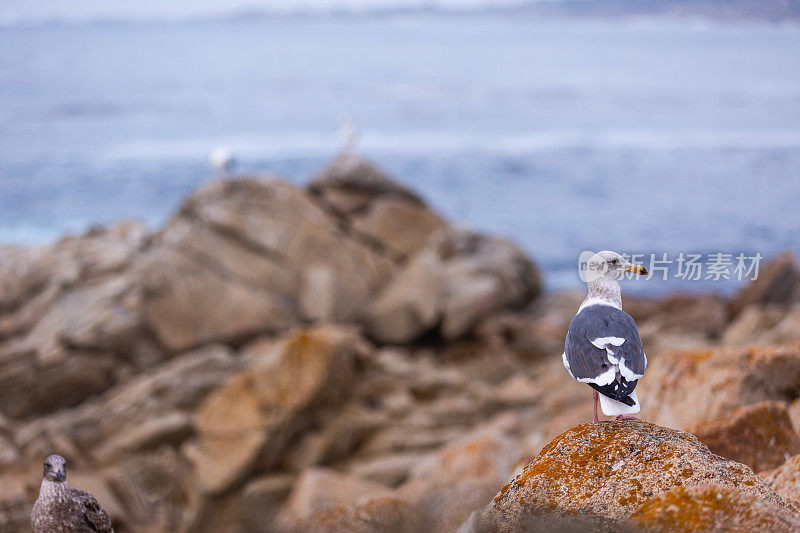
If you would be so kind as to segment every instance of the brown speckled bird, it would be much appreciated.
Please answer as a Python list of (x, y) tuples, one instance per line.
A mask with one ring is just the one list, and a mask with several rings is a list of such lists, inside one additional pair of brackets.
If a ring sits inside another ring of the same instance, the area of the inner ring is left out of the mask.
[(51, 455), (44, 462), (43, 478), (38, 499), (35, 503), (31, 515), (31, 521), (34, 531), (39, 533), (114, 533), (111, 520), (92, 495), (72, 487), (66, 480), (66, 460), (59, 455)]

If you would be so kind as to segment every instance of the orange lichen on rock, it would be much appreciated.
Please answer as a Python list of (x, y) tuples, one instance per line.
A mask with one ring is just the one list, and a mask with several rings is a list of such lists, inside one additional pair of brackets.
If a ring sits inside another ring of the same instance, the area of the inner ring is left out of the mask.
[(753, 494), (747, 494), (721, 485), (696, 485), (677, 487), (665, 493), (656, 496), (644, 503), (630, 516), (628, 524), (632, 529), (649, 532), (671, 532), (722, 531), (748, 533), (752, 532), (769, 533), (800, 531), (800, 515), (772, 502), (764, 500)]
[(484, 528), (502, 531), (513, 531), (541, 525), (542, 521), (570, 515), (582, 518), (580, 523), (593, 522), (599, 526), (622, 523), (635, 509), (651, 498), (679, 486), (710, 483), (724, 486), (769, 502), (778, 507), (792, 508), (746, 466), (717, 456), (691, 434), (636, 420), (626, 420), (618, 422), (587, 423), (575, 427), (553, 439), (524, 471), (510, 482), (484, 510), (481, 518)]
[(772, 469), (784, 463), (787, 457), (800, 453), (800, 439), (793, 429), (786, 404), (781, 402), (762, 402), (739, 408), (731, 412), (727, 417), (700, 424), (691, 430), (714, 453), (750, 466), (756, 472)]

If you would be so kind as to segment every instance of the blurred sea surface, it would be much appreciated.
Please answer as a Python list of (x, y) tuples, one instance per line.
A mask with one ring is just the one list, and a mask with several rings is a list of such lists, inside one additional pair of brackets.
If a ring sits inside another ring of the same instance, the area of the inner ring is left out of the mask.
[[(550, 288), (578, 287), (577, 257), (584, 248), (647, 253), (712, 252), (773, 254), (787, 248), (800, 254), (800, 24), (715, 24), (697, 21), (540, 19), (528, 17), (425, 14), (372, 17), (268, 18), (211, 20), (8, 24), (0, 29), (0, 244), (36, 244), (123, 218), (141, 219), (154, 228), (165, 221), (186, 194), (211, 177), (206, 157), (214, 146), (230, 146), (243, 171), (274, 171), (301, 185), (338, 153), (342, 142), (337, 133), (341, 116), (349, 116), (360, 132), (359, 151), (423, 195), (438, 210), (453, 221), (516, 240), (543, 267)], [(731, 291), (737, 282), (630, 282), (625, 291), (652, 293), (674, 289)]]

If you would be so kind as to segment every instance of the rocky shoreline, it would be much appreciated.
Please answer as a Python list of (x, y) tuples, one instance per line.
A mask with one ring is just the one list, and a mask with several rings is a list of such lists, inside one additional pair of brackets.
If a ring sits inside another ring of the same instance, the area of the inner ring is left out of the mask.
[(72, 485), (93, 492), (115, 521), (116, 531), (484, 531), (548, 530), (554, 523), (572, 529), (688, 530), (692, 520), (738, 530), (788, 531), (800, 529), (800, 267), (790, 253), (773, 258), (756, 280), (729, 299), (713, 294), (625, 300), (625, 307), (637, 320), (651, 364), (640, 386), (644, 420), (583, 425), (591, 411), (591, 395), (568, 377), (560, 361), (566, 327), (583, 297), (582, 293), (544, 293), (538, 267), (514, 243), (450, 225), (415, 194), (358, 156), (344, 153), (304, 189), (275, 177), (247, 177), (211, 182), (193, 193), (161, 230), (151, 233), (134, 222), (99, 228), (36, 249), (0, 247), (0, 530), (27, 531), (43, 458), (56, 451), (68, 458)]

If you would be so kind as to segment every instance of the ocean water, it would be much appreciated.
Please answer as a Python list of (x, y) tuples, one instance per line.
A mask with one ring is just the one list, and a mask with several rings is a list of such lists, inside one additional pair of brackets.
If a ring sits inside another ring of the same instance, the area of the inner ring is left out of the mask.
[[(213, 146), (226, 145), (234, 151), (242, 171), (275, 171), (302, 185), (342, 148), (337, 132), (342, 116), (349, 116), (360, 132), (359, 151), (418, 191), (446, 217), (480, 230), (509, 237), (524, 247), (543, 268), (550, 288), (579, 286), (575, 263), (582, 249), (606, 249), (677, 256), (678, 252), (772, 254), (787, 248), (800, 254), (800, 26), (633, 20), (580, 20), (493, 16), (426, 15), (388, 17), (270, 18), (121, 23), (70, 23), (0, 28), (0, 243), (37, 244), (121, 218), (139, 219), (156, 229), (174, 210), (186, 194), (212, 176), (205, 159)], [(737, 281), (682, 281), (629, 283), (630, 290), (646, 293), (674, 289), (731, 291)]]

